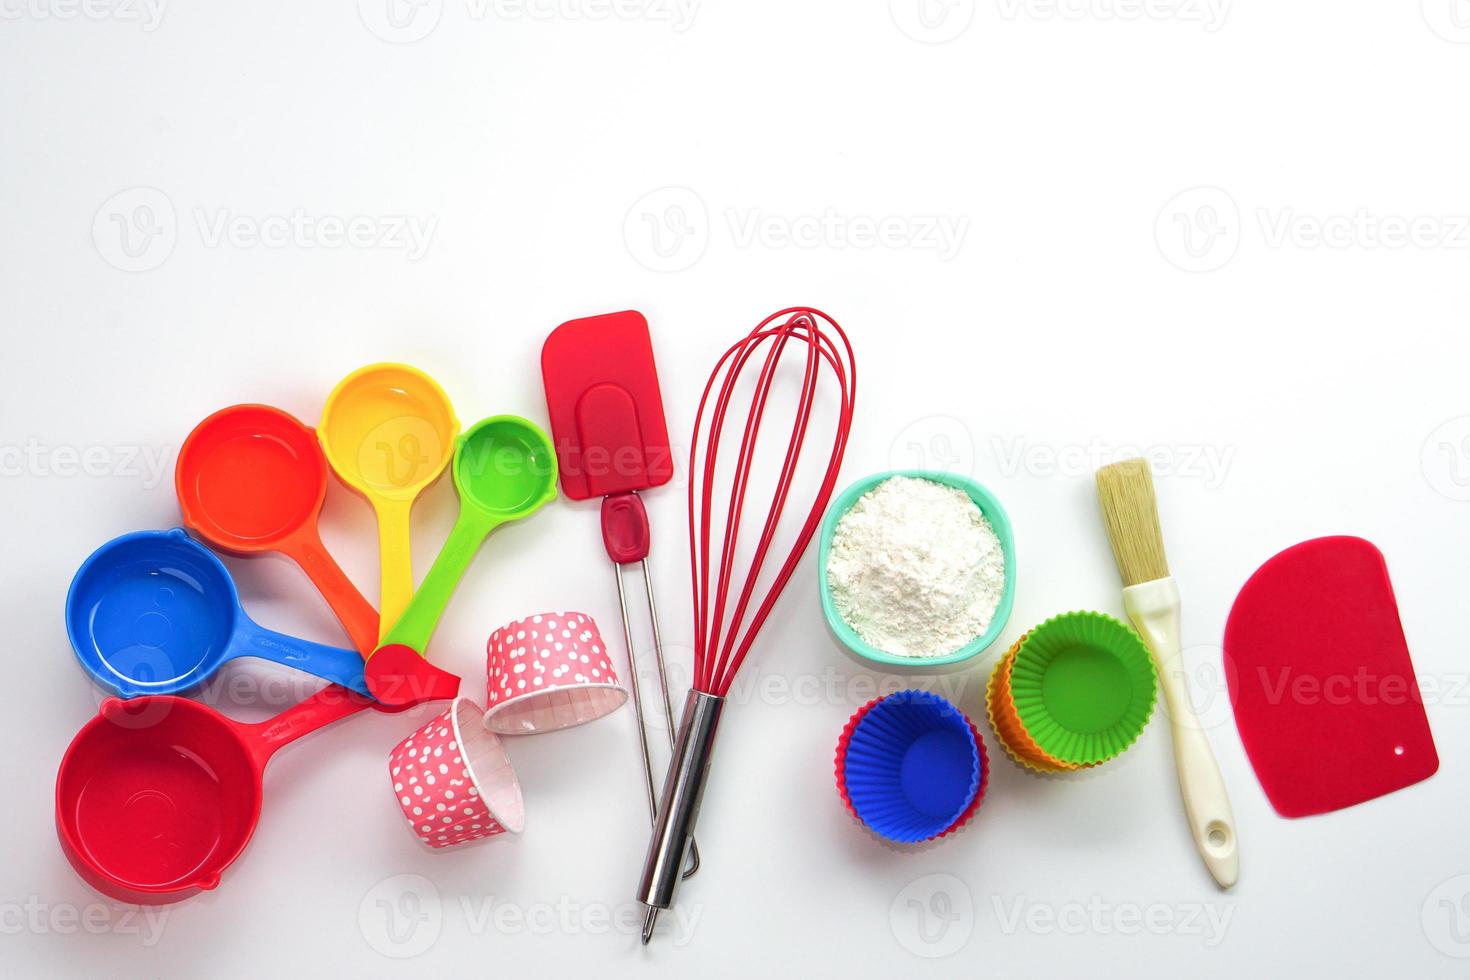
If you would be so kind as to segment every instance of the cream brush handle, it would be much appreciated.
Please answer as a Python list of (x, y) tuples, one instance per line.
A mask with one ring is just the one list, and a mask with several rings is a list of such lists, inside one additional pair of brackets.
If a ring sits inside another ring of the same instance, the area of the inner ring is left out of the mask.
[(1170, 720), (1179, 783), (1189, 825), (1198, 850), (1214, 879), (1223, 889), (1233, 886), (1239, 877), (1238, 840), (1234, 818), (1220, 770), (1189, 698), (1180, 640), (1180, 595), (1173, 576), (1124, 588), (1124, 605), (1129, 617), (1153, 653)]

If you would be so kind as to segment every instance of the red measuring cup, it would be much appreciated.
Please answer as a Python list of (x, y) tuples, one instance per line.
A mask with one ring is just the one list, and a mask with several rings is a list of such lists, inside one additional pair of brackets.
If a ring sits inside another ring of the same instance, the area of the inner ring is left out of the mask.
[(56, 823), (63, 850), (76, 871), (96, 890), (119, 901), (148, 905), (176, 902), (218, 885), (222, 874), (247, 846), (261, 815), (263, 769), (276, 750), (302, 736), (372, 705), (371, 701), (333, 684), (262, 724), (235, 723), (200, 703), (174, 696), (148, 696), (126, 701), (110, 697), (75, 737), (61, 761), (56, 788)]
[(366, 657), (377, 647), (379, 615), (351, 582), (323, 545), (317, 524), (327, 488), (328, 466), (315, 432), (285, 411), (259, 404), (244, 404), (221, 409), (197, 425), (182, 445), (176, 465), (176, 489), (185, 524), (220, 549), (242, 557), (275, 551), (294, 559), (313, 581), (346, 629), (355, 647)]

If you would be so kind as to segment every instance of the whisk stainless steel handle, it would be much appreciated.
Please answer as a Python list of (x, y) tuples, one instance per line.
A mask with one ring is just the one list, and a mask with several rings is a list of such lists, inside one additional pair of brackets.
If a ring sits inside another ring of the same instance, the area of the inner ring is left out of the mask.
[(671, 908), (686, 853), (694, 849), (694, 832), (711, 764), (716, 733), (726, 698), (691, 689), (688, 695), (673, 754), (658, 807), (653, 836), (646, 856), (638, 898), (648, 909), (642, 936), (644, 944), (651, 939), (657, 911)]

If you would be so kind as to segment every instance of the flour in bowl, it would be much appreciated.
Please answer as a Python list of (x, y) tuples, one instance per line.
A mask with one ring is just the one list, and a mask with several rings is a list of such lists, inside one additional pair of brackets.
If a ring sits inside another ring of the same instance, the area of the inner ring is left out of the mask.
[(1006, 588), (1003, 547), (992, 526), (969, 495), (957, 488), (925, 479), (897, 476), (887, 479), (859, 498), (838, 521), (827, 560), (827, 580), (833, 603), (845, 622), (869, 645), (894, 656), (922, 659), (952, 654), (987, 631)]

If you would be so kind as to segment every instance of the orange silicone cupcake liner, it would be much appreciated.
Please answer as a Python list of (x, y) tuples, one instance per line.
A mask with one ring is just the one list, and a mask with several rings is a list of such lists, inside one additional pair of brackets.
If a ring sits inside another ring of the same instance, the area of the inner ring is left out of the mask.
[(1066, 763), (1046, 753), (1030, 736), (1020, 718), (1011, 695), (1011, 672), (1017, 651), (1028, 634), (1023, 634), (998, 662), (987, 684), (987, 714), (1003, 748), (1012, 759), (1023, 766), (1039, 773), (1061, 773), (1079, 770), (1083, 766)]

